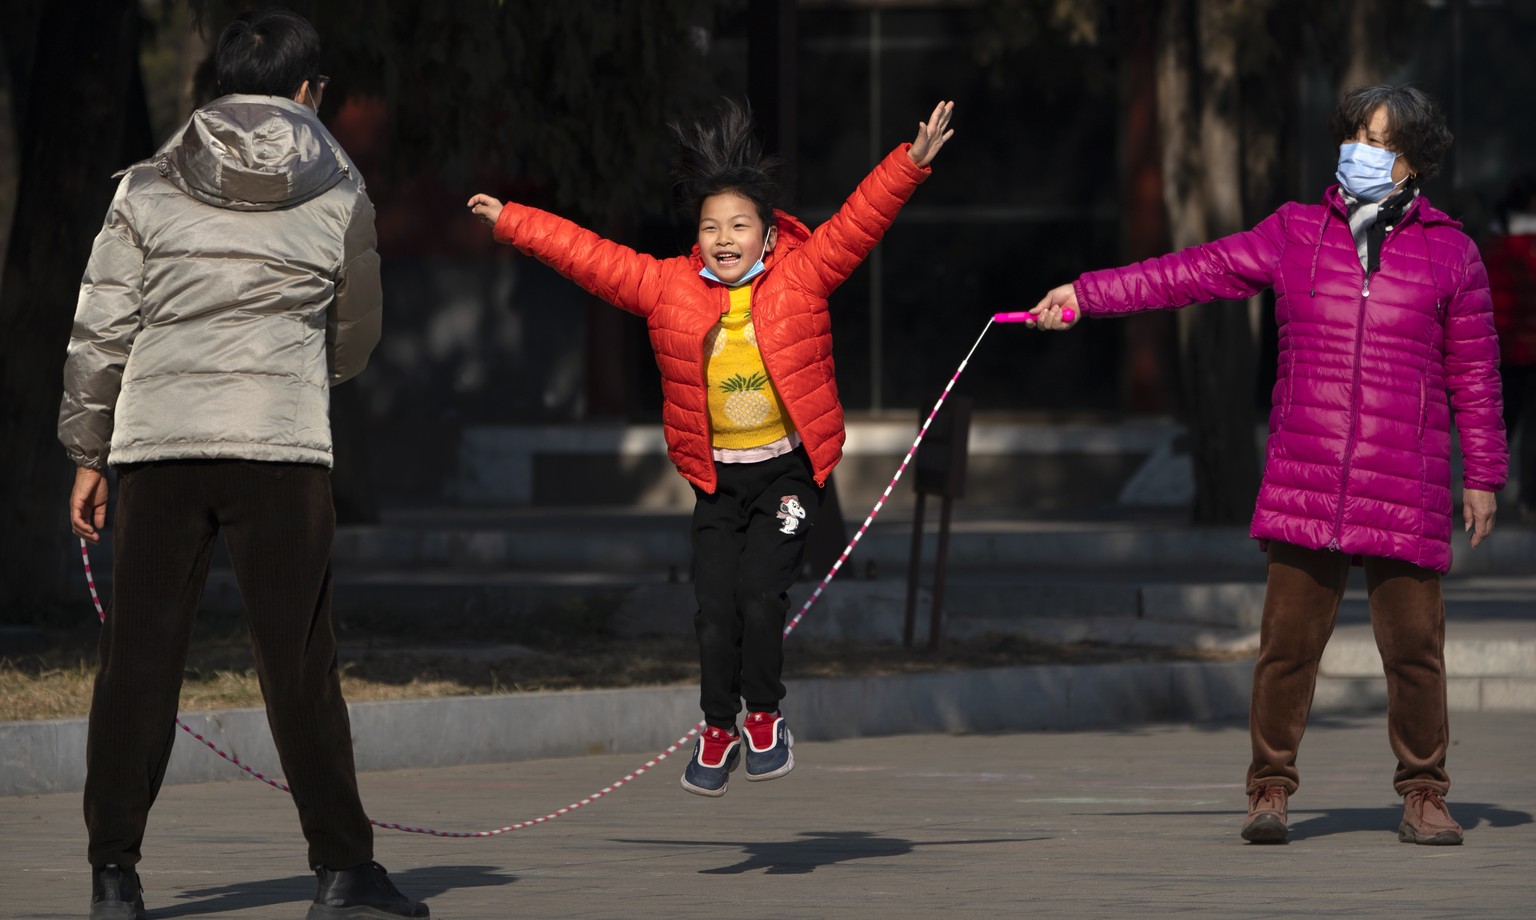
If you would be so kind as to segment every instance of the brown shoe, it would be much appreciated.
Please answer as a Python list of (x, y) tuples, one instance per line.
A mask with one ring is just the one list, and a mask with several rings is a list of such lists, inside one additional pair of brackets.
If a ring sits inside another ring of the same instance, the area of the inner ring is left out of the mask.
[(1425, 845), (1460, 845), (1463, 841), (1463, 829), (1450, 815), (1442, 795), (1431, 789), (1422, 788), (1409, 791), (1404, 797), (1404, 814), (1399, 829), (1399, 841)]
[(1250, 794), (1248, 815), (1241, 832), (1242, 838), (1253, 843), (1284, 843), (1288, 842), (1287, 807), (1288, 792), (1284, 787), (1276, 785), (1265, 785), (1257, 788)]

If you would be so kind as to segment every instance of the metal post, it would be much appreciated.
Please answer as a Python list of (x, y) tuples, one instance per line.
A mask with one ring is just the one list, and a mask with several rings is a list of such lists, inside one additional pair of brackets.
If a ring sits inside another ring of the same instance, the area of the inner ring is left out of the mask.
[(915, 640), (915, 618), (921, 559), (925, 497), (924, 493), (917, 491), (912, 528), (912, 532), (903, 636), (903, 646), (911, 649)]
[(952, 507), (953, 501), (947, 492), (941, 499), (941, 515), (931, 611), (929, 639), (929, 651), (937, 651), (940, 642), (942, 629), (943, 604)]

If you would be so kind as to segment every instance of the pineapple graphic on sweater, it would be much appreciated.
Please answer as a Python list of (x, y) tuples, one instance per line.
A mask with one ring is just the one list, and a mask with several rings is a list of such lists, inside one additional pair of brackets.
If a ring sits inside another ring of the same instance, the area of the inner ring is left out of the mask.
[(766, 445), (785, 437), (795, 429), (768, 375), (757, 341), (751, 314), (751, 283), (729, 289), (730, 309), (705, 339), (705, 363), (709, 394), (708, 402), (713, 448), (746, 449)]

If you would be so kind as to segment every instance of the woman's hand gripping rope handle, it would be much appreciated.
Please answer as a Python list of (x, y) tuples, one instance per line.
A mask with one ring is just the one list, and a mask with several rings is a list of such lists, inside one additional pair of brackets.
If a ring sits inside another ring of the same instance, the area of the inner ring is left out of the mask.
[[(1019, 311), (994, 314), (993, 321), (1003, 323), (1025, 323), (1033, 326), (1040, 322), (1042, 317), (1034, 311)], [(1077, 315), (1075, 310), (1070, 307), (1062, 307), (1060, 313), (1060, 318), (1063, 323), (1069, 326), (1075, 322)]]
[[(786, 637), (793, 631), (836, 575), (873, 522), (904, 473), (953, 387), (993, 323), (1027, 323), (1033, 326), (1038, 318), (1031, 312), (994, 313), (944, 388), (890, 482), (857, 531), (828, 572), (782, 632)], [(674, 743), (638, 768), (607, 786), (565, 807), (539, 817), (494, 829), (474, 831), (448, 831), (369, 819), (371, 824), (380, 828), (444, 838), (474, 838), (493, 837), (548, 822), (592, 803), (634, 780), (680, 749), (703, 730), (704, 724), (702, 720)], [(257, 771), (225, 751), (183, 722), (178, 716), (176, 720), (177, 727), (244, 772), (274, 788), (292, 794), (288, 786)], [(81, 539), (81, 551), (86, 580), (99, 620), (105, 622), (105, 613), (95, 585), (86, 541)], [(1069, 308), (1062, 311), (1062, 320), (1069, 325), (1075, 317)]]

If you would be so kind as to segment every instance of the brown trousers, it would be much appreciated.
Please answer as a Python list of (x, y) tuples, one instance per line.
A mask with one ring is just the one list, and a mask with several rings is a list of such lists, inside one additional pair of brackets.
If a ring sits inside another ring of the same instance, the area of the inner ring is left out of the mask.
[(243, 600), (272, 734), (308, 846), (309, 865), (348, 868), (372, 859), (372, 832), (356, 786), (349, 717), (340, 689), (331, 616), (330, 550), (335, 526), (328, 469), (313, 465), (227, 461), (168, 461), (120, 468), (115, 520), (112, 600), (100, 641), (100, 660), (89, 721), (84, 805), (91, 865), (137, 865), (150, 808), (158, 794), (177, 732), (174, 723), (193, 624), (218, 533), (222, 530)]
[[(1300, 783), (1295, 759), (1311, 708), (1320, 658), (1331, 634), (1352, 563), (1350, 555), (1271, 541), (1259, 656), (1254, 671), (1250, 717), (1252, 761), (1247, 774), (1248, 793), (1263, 785), (1279, 785), (1293, 793)], [(1367, 557), (1364, 561), (1373, 629), (1386, 676), (1389, 744), (1398, 761), (1393, 784), (1400, 795), (1418, 787), (1445, 793), (1450, 783), (1445, 768), (1448, 734), (1444, 656), (1444, 609), (1440, 579), (1436, 572), (1401, 561)]]

